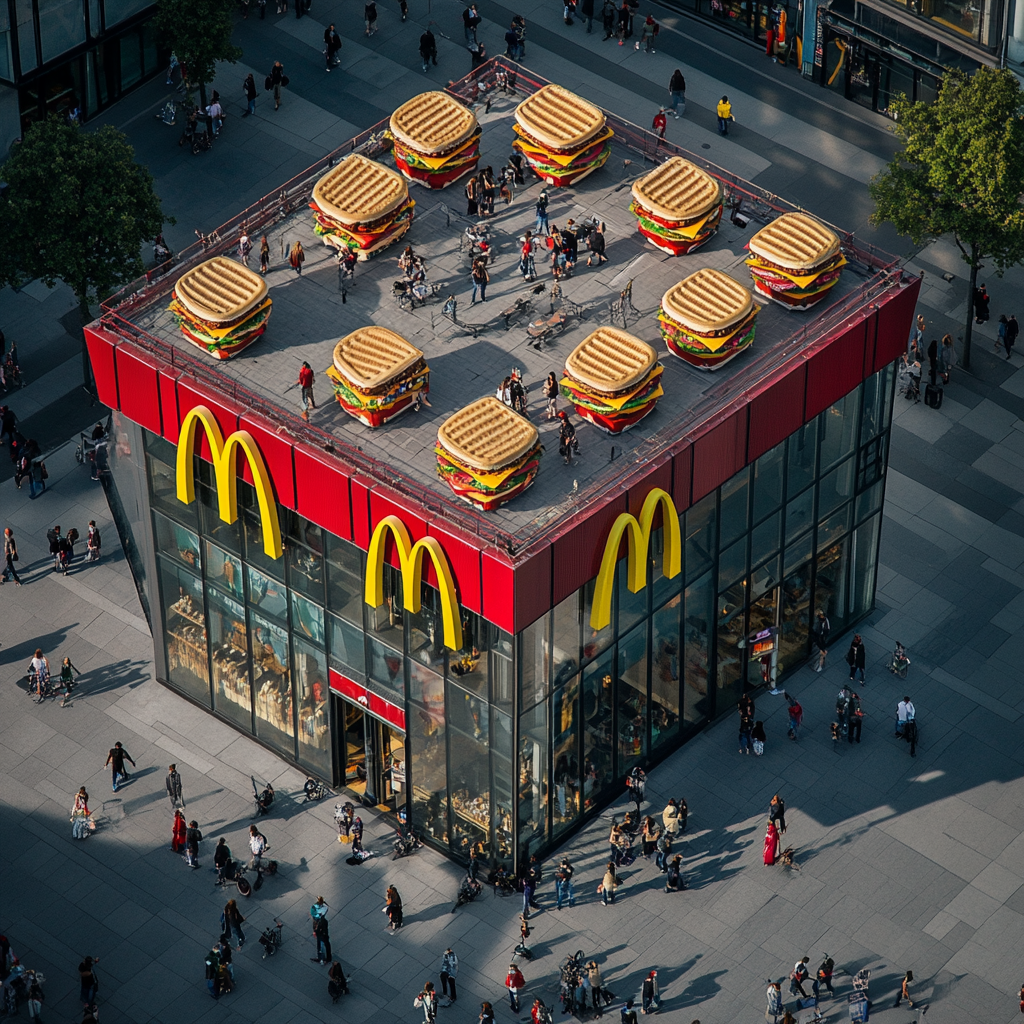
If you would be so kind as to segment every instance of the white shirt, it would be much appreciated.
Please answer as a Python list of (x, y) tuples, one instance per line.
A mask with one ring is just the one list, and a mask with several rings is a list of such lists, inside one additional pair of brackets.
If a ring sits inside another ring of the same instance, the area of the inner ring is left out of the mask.
[(899, 701), (897, 708), (897, 713), (899, 722), (904, 723), (908, 720), (908, 715), (911, 705), (904, 701)]
[(250, 836), (249, 842), (250, 850), (254, 856), (262, 855), (265, 849), (265, 843), (262, 835), (258, 834), (254, 836)]
[(905, 706), (906, 710), (906, 721), (915, 721), (916, 710), (912, 702), (908, 701)]

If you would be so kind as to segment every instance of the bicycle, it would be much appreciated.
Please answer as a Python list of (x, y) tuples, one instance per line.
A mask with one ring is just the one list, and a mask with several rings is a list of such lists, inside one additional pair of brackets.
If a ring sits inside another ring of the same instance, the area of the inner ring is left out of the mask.
[(504, 867), (500, 867), (495, 870), (492, 878), (491, 883), (497, 896), (504, 898), (510, 897), (517, 893), (517, 887), (514, 879), (508, 870)]
[(262, 959), (266, 959), (269, 956), (273, 956), (283, 943), (283, 922), (275, 917), (273, 926), (268, 926), (257, 941), (262, 945), (264, 950)]

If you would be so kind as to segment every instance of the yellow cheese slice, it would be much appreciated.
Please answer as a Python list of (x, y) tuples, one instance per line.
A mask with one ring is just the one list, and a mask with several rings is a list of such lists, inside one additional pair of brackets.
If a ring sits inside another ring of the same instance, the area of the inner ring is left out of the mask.
[(580, 384), (574, 381), (568, 376), (563, 377), (561, 384), (571, 389), (577, 390), (582, 394), (586, 394), (613, 409), (618, 410), (638, 393), (648, 386), (650, 382), (663, 374), (663, 368), (659, 363), (649, 376), (627, 393), (613, 398), (604, 396), (588, 386)]
[[(466, 469), (458, 462), (452, 462), (457, 469), (470, 475), (482, 486), (492, 488), (497, 488), (509, 478), (520, 472), (523, 466), (528, 464), (535, 456), (530, 457), (515, 465), (492, 473), (484, 473), (473, 470)], [(445, 458), (450, 458), (449, 453), (439, 446), (435, 446), (435, 452)]]
[(821, 271), (808, 275), (798, 275), (781, 270), (775, 267), (768, 267), (761, 263), (758, 257), (752, 256), (746, 259), (745, 263), (755, 269), (759, 269), (771, 274), (791, 280), (800, 288), (804, 288), (819, 277), (822, 273), (826, 273), (839, 268), (847, 263), (845, 257), (840, 256), (840, 259), (825, 271)]
[[(528, 155), (532, 154), (543, 159), (546, 163), (565, 167), (570, 163), (581, 153), (586, 151), (598, 142), (612, 137), (614, 132), (606, 126), (604, 130), (593, 138), (573, 154), (563, 154), (551, 151), (524, 138), (516, 139), (512, 146)], [(514, 130), (520, 131), (519, 126), (514, 124)]]
[[(711, 338), (700, 337), (698, 340), (711, 352), (716, 352), (721, 348), (747, 324), (751, 329), (756, 323), (756, 319), (748, 324), (749, 320), (745, 319), (723, 336)], [(684, 327), (667, 314), (660, 312), (658, 319), (670, 325), (681, 329), (697, 338), (697, 334)], [(761, 307), (754, 304), (754, 312), (759, 312)]]
[[(215, 339), (221, 339), (239, 327), (241, 323), (237, 323), (227, 327), (220, 328), (212, 326), (205, 320), (203, 329), (204, 333)], [(268, 295), (264, 301), (254, 308), (247, 316), (251, 317), (265, 308), (269, 307), (272, 303), (272, 299)], [(183, 305), (179, 305), (183, 312), (188, 312)], [(172, 309), (174, 304), (178, 304), (178, 300), (175, 298), (172, 303)]]
[(405, 150), (415, 155), (416, 160), (435, 170), (462, 152), (470, 146), (478, 142), (480, 138), (480, 134), (475, 134), (457, 149), (441, 156), (430, 156), (423, 154), (396, 140), (398, 151)]

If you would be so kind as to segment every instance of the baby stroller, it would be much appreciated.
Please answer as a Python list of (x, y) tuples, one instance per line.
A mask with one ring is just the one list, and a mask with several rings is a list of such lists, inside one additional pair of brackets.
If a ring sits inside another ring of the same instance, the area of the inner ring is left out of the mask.
[(250, 776), (254, 795), (254, 812), (252, 816), (254, 818), (267, 815), (274, 801), (275, 793), (271, 783), (267, 783), (264, 789), (260, 792), (257, 786), (254, 776)]
[(920, 364), (908, 364), (905, 359), (901, 359), (898, 374), (898, 391), (909, 401), (920, 402)]

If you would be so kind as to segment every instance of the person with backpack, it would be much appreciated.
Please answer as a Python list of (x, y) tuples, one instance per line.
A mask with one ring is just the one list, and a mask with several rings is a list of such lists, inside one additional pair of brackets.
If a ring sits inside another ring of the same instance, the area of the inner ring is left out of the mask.
[(824, 985), (833, 998), (835, 994), (832, 985), (832, 978), (835, 966), (834, 961), (831, 957), (826, 955), (816, 973), (816, 977), (812, 983), (812, 990), (817, 1001), (819, 993), (819, 986)]
[(186, 832), (185, 853), (186, 865), (193, 869), (199, 869), (200, 866), (198, 861), (199, 845), (203, 838), (201, 831), (199, 830), (197, 820), (190, 821)]
[(550, 234), (549, 226), (549, 222), (547, 210), (549, 199), (546, 187), (542, 188), (537, 200), (535, 210), (536, 215), (535, 234), (539, 234), (543, 231), (546, 234)]
[(806, 956), (797, 961), (789, 977), (791, 994), (795, 996), (798, 991), (802, 999), (808, 998), (807, 994), (803, 987), (803, 982), (808, 980), (809, 974), (807, 966), (810, 958)]

